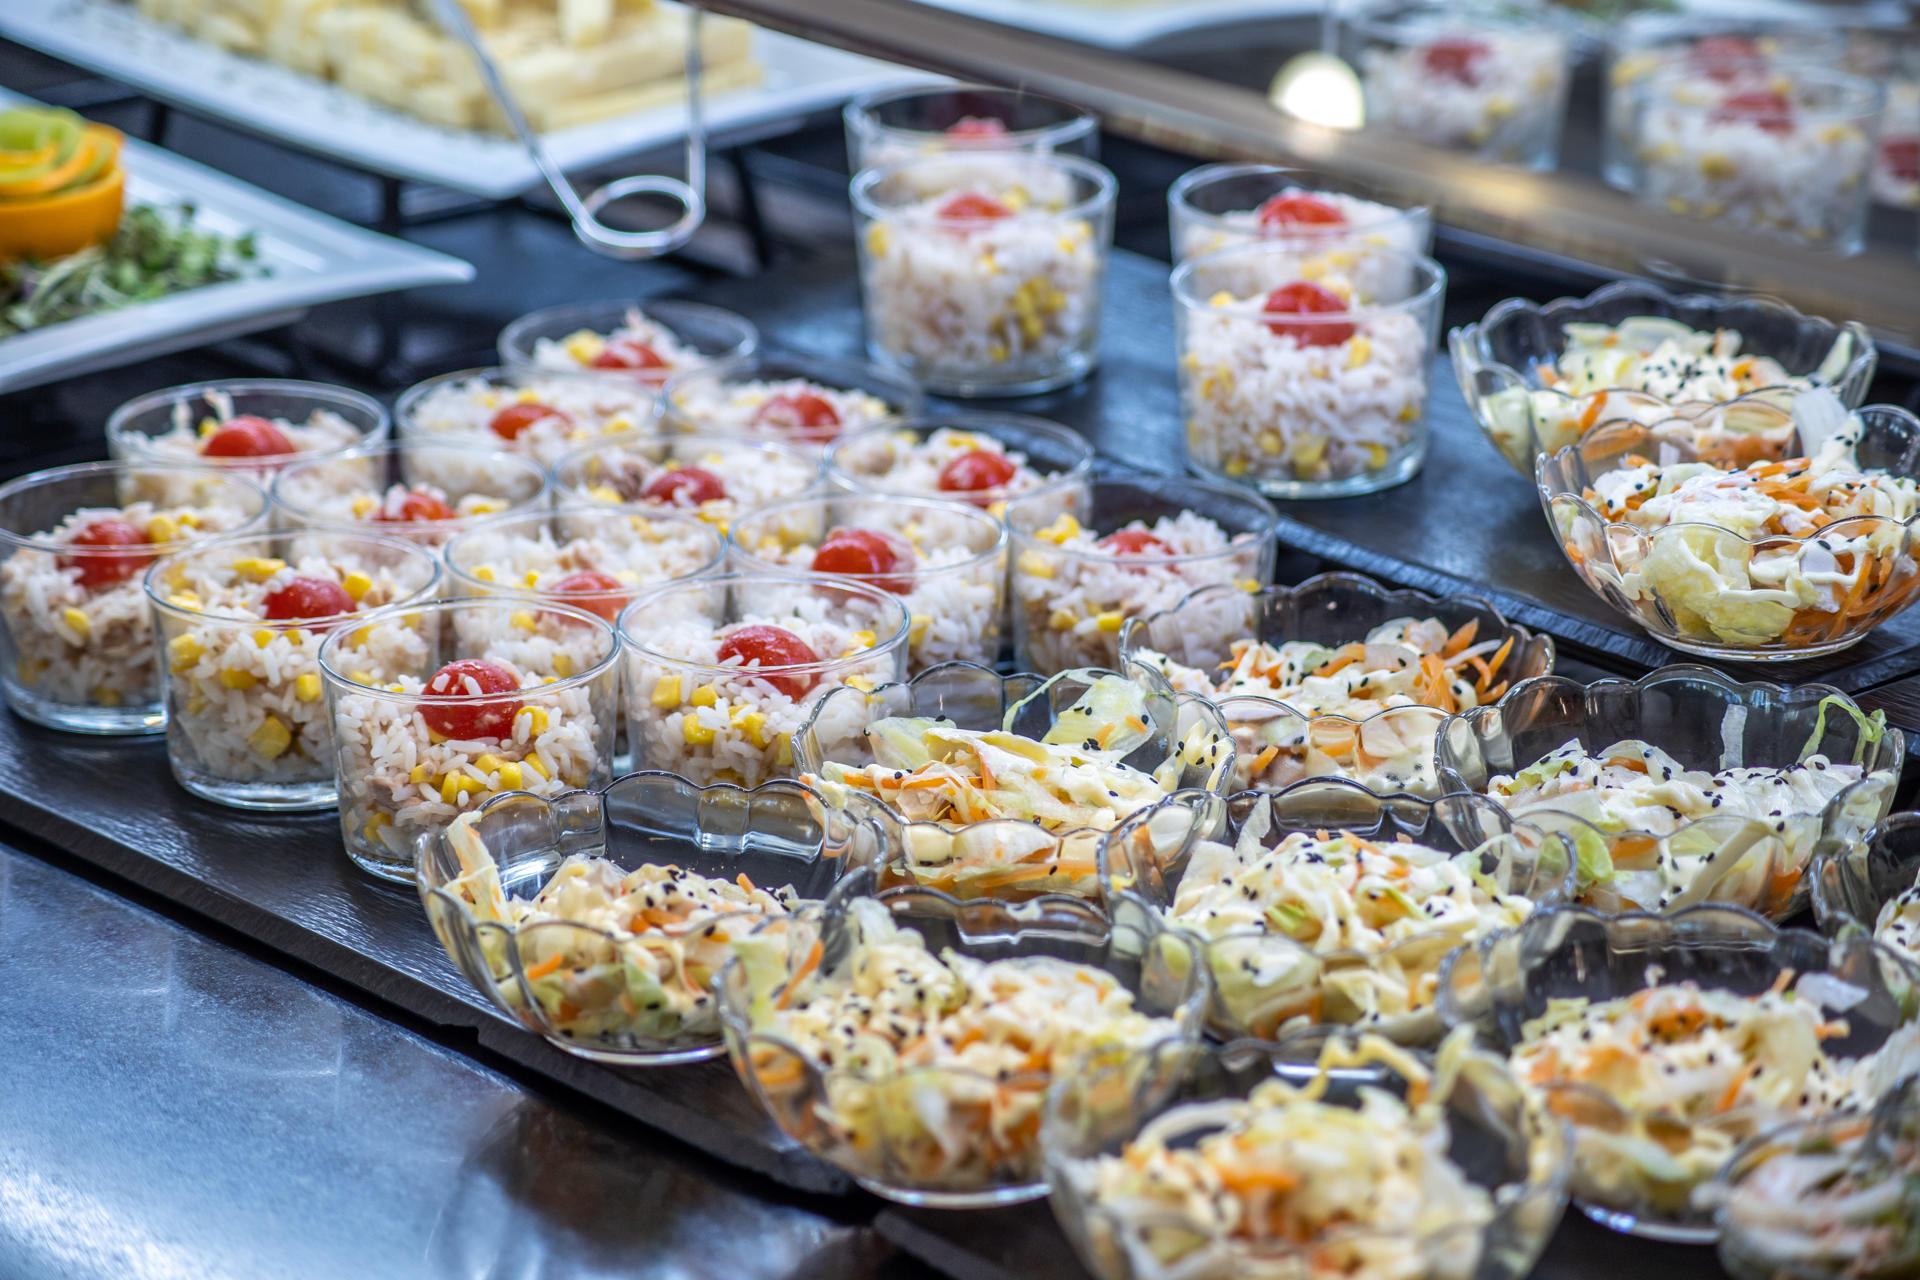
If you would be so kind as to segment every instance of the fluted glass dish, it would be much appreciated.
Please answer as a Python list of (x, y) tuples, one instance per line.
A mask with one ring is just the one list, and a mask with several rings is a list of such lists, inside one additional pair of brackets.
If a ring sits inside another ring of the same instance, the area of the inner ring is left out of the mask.
[(1902, 812), (1889, 815), (1862, 838), (1826, 841), (1816, 856), (1812, 874), (1812, 906), (1821, 929), (1834, 936), (1866, 931), (1886, 946), (1920, 963), (1920, 812)]

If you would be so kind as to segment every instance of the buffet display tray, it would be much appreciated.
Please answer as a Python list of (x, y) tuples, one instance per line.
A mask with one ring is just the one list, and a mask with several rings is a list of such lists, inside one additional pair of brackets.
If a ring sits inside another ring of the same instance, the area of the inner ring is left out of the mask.
[[(1506, 464), (1472, 420), (1446, 356), (1435, 356), (1429, 414), (1431, 441), (1426, 467), (1412, 481), (1384, 492), (1349, 499), (1280, 503), (1280, 542), (1322, 563), (1436, 594), (1471, 592), (1488, 598), (1514, 622), (1553, 635), (1567, 654), (1628, 677), (1666, 664), (1703, 660), (1659, 644), (1592, 593), (1575, 575), (1548, 528), (1535, 487)], [(976, 402), (976, 407), (1033, 413), (1059, 421), (1086, 435), (1106, 461), (1158, 472), (1185, 472), (1185, 448), (1177, 381), (1174, 310), (1165, 263), (1118, 249), (1112, 254), (1102, 318), (1101, 370), (1080, 386), (1030, 398)], [(702, 291), (701, 299), (740, 311), (759, 324), (765, 344), (845, 357), (863, 356), (858, 281), (850, 251), (756, 279), (726, 282)], [(1920, 673), (1920, 608), (1886, 623), (1848, 651), (1792, 664), (1716, 664), (1742, 680), (1830, 683), (1852, 694)], [(1904, 727), (1920, 729), (1920, 707)]]

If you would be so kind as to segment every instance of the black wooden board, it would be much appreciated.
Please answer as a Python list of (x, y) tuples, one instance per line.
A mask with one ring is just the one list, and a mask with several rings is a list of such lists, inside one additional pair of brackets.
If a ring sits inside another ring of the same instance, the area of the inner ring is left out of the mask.
[(160, 740), (96, 739), (54, 732), (5, 714), (0, 717), (0, 820), (433, 1023), (474, 1029), (485, 1047), (723, 1160), (807, 1193), (840, 1193), (850, 1182), (785, 1139), (744, 1091), (725, 1060), (669, 1068), (614, 1069), (568, 1055), (495, 1013), (446, 958), (412, 889), (381, 884), (348, 863), (335, 814), (251, 816), (204, 802), (174, 785)]
[[(1423, 473), (1396, 489), (1356, 498), (1281, 503), (1281, 541), (1321, 561), (1436, 594), (1468, 591), (1487, 596), (1514, 621), (1549, 634), (1597, 664), (1627, 675), (1697, 658), (1658, 644), (1579, 581), (1550, 533), (1534, 485), (1509, 467), (1473, 423), (1447, 358), (1436, 355), (1430, 408), (1431, 448)], [(1186, 466), (1177, 388), (1173, 307), (1165, 263), (1117, 250), (1108, 276), (1099, 371), (1081, 385), (1046, 395), (975, 404), (1051, 417), (1085, 434), (1105, 459), (1152, 471), (1181, 472)], [(765, 342), (839, 357), (863, 355), (858, 290), (851, 259), (833, 255), (764, 277), (714, 285), (700, 299), (739, 310), (759, 323)], [(1785, 664), (1721, 664), (1738, 677), (1787, 683), (1828, 682), (1852, 693), (1920, 672), (1920, 609), (1885, 624), (1851, 649), (1824, 658)]]

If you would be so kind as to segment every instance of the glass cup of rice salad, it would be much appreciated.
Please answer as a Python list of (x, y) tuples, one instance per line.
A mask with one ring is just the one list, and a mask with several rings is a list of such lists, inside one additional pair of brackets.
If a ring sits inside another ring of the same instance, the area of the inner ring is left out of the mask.
[(999, 658), (1004, 638), (1008, 535), (1003, 522), (983, 510), (940, 500), (869, 495), (829, 494), (762, 507), (734, 522), (728, 533), (731, 562), (742, 571), (815, 573), (846, 577), (897, 596), (909, 611), (908, 674), (955, 660), (990, 666)]
[(1255, 486), (1278, 498), (1344, 497), (1385, 488), (1411, 478), (1425, 462), (1430, 375), (1447, 278), (1434, 260), (1379, 251), (1357, 264), (1345, 250), (1268, 241), (1226, 249), (1183, 264), (1174, 271), (1180, 379), (1190, 461), (1203, 474)]
[(621, 616), (627, 723), (636, 768), (661, 769), (702, 785), (723, 781), (746, 787), (795, 774), (792, 738), (827, 692), (846, 685), (868, 689), (904, 677), (911, 618), (899, 597), (862, 582), (813, 576), (737, 573), (670, 584), (638, 595)]
[(391, 678), (414, 664), (424, 643), (413, 630), (365, 618), (385, 605), (429, 599), (438, 592), (442, 575), (433, 550), (396, 538), (329, 528), (278, 533), (241, 533), (206, 539), (155, 563), (145, 576), (168, 707), (168, 757), (175, 778), (186, 790), (217, 803), (257, 811), (330, 809), (336, 801), (335, 758), (319, 660), (321, 644), (336, 632), (359, 667)]
[(160, 732), (166, 717), (155, 661), (151, 619), (141, 580), (153, 561), (209, 535), (262, 526), (269, 506), (265, 490), (251, 478), (231, 470), (108, 461), (40, 471), (0, 486), (0, 663), (0, 690), (17, 715), (52, 728), (104, 735)]
[(1082, 511), (1060, 513), (1044, 500), (1015, 499), (1006, 509), (1013, 561), (1009, 607), (1013, 615), (1016, 669), (1048, 675), (1079, 667), (1119, 668), (1120, 634), (1127, 619), (1170, 609), (1198, 587), (1227, 582), (1255, 592), (1270, 583), (1276, 551), (1276, 512), (1268, 500), (1243, 487), (1170, 477), (1142, 477), (1096, 481)]
[(551, 602), (535, 607), (513, 598), (453, 598), (381, 610), (362, 624), (377, 631), (406, 631), (414, 637), (397, 666), (370, 665), (349, 631), (336, 629), (321, 648), (320, 660), (333, 729), (343, 837), (350, 860), (379, 878), (410, 883), (416, 842), (500, 792), (525, 791), (544, 798), (609, 784), (618, 716), (618, 640), (613, 626), (595, 612)]
[(1726, 80), (1702, 78), (1686, 67), (1675, 67), (1649, 78), (1637, 91), (1634, 133), (1634, 190), (1639, 202), (1736, 230), (1756, 232), (1845, 255), (1861, 251), (1871, 199), (1871, 174), (1885, 89), (1871, 79), (1813, 65), (1783, 64)]
[(266, 474), (294, 461), (333, 454), (386, 440), (392, 422), (385, 407), (371, 397), (346, 388), (306, 381), (235, 379), (181, 385), (151, 392), (123, 403), (108, 417), (106, 432), (109, 454), (119, 460), (231, 466)]
[(527, 457), (463, 444), (406, 442), (356, 450), (339, 456), (292, 464), (276, 475), (271, 491), (282, 527), (355, 526), (436, 547), (484, 517), (548, 506), (546, 469)]
[(1405, 255), (1426, 253), (1432, 238), (1431, 210), (1425, 207), (1399, 208), (1361, 197), (1325, 189), (1313, 175), (1301, 170), (1256, 163), (1221, 163), (1201, 166), (1183, 174), (1168, 191), (1169, 224), (1176, 263), (1239, 245), (1275, 239), (1304, 244), (1339, 243), (1358, 257), (1380, 250)]
[(1358, 0), (1333, 10), (1339, 56), (1361, 72), (1367, 128), (1401, 135), (1430, 146), (1469, 153), (1481, 159), (1543, 171), (1556, 167), (1574, 52), (1566, 30), (1547, 21), (1527, 21), (1519, 11), (1430, 0)]
[(960, 413), (927, 416), (895, 426), (848, 433), (825, 454), (826, 482), (830, 488), (869, 493), (960, 501), (1001, 515), (1008, 501), (1017, 496), (1033, 506), (1045, 500), (1056, 514), (1083, 509), (1096, 454), (1085, 438), (1057, 423), (1031, 416), (1001, 413)]
[(568, 373), (585, 372), (616, 376), (654, 391), (672, 376), (697, 367), (744, 358), (756, 351), (760, 335), (753, 324), (737, 314), (705, 304), (679, 301), (610, 300), (557, 305), (527, 313), (503, 329), (497, 342), (501, 365), (516, 372)]
[(678, 375), (665, 386), (658, 401), (655, 422), (659, 430), (669, 432), (755, 436), (822, 451), (846, 433), (915, 417), (921, 412), (923, 398), (916, 385), (868, 362), (832, 360), (809, 355), (762, 352), (755, 356)]
[(1111, 242), (1116, 184), (1111, 172), (1084, 158), (1053, 154), (979, 152), (934, 154), (859, 172), (852, 186), (869, 353), (932, 391), (957, 396), (1030, 394), (1055, 389), (1082, 380), (1096, 366), (1102, 283)]
[(527, 455), (543, 465), (598, 438), (647, 431), (655, 399), (653, 390), (630, 380), (589, 376), (574, 372), (512, 371), (498, 367), (451, 372), (416, 384), (401, 395), (394, 410), (402, 443), (436, 442), (459, 443)]
[(857, 97), (843, 110), (849, 159), (852, 172), (931, 153), (976, 150), (1074, 154), (1095, 159), (1098, 145), (1098, 118), (1067, 102), (1016, 89), (974, 84), (957, 84), (882, 90)]
[(559, 499), (621, 505), (636, 510), (654, 510), (694, 514), (724, 530), (741, 513), (777, 501), (816, 491), (821, 485), (821, 464), (817, 451), (761, 438), (668, 434), (633, 437), (592, 445), (562, 457), (552, 468), (553, 484)]

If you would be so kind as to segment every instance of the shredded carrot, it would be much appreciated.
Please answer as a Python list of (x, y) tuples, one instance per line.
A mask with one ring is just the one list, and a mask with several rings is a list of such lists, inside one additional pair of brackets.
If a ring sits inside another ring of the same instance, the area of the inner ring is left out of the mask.
[(1770, 993), (1777, 994), (1783, 993), (1792, 983), (1797, 974), (1791, 969), (1784, 969), (1776, 976), (1769, 989)]
[(1757, 1063), (1747, 1063), (1736, 1075), (1716, 1103), (1715, 1111), (1723, 1113), (1731, 1109), (1736, 1103), (1739, 1093), (1754, 1073)]
[(1279, 754), (1278, 746), (1269, 745), (1254, 760), (1251, 767), (1252, 774), (1256, 776), (1265, 770)]
[(1333, 674), (1361, 658), (1364, 653), (1364, 647), (1357, 644), (1348, 644), (1337, 651), (1335, 657), (1314, 672), (1315, 676), (1325, 676)]
[(1473, 643), (1479, 629), (1479, 621), (1476, 617), (1463, 624), (1449, 635), (1441, 650), (1442, 656), (1451, 658), (1464, 650)]
[(736, 883), (742, 890), (750, 894), (755, 891), (755, 887), (744, 871), (736, 875)]
[(820, 940), (815, 939), (802, 963), (790, 978), (775, 1004), (776, 1009), (783, 1009), (787, 1007), (801, 983), (817, 969), (823, 957), (823, 946)]
[(554, 973), (560, 969), (564, 963), (564, 953), (556, 953), (545, 960), (525, 970), (527, 979), (539, 979)]
[(1591, 397), (1577, 420), (1577, 431), (1583, 435), (1592, 429), (1598, 419), (1606, 396), (1602, 393)]
[(1514, 644), (1514, 637), (1510, 634), (1505, 641), (1487, 661), (1487, 667), (1490, 679), (1492, 674), (1498, 672), (1512, 651)]

